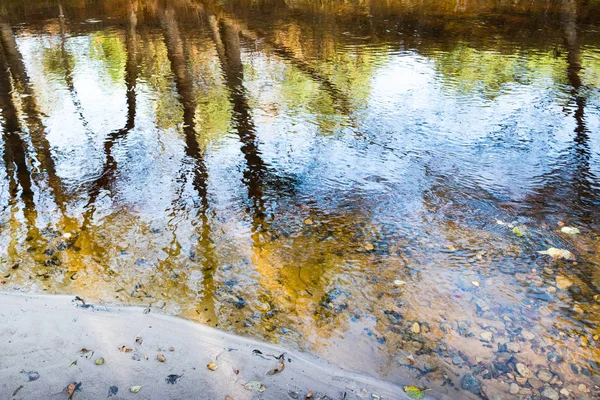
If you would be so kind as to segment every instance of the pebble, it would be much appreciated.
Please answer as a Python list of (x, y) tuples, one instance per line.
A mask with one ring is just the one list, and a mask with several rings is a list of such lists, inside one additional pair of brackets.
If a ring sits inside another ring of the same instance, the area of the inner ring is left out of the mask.
[(567, 388), (563, 388), (560, 390), (560, 394), (561, 394), (566, 397), (568, 397), (570, 394), (569, 390), (565, 389)]
[(536, 336), (532, 333), (528, 331), (523, 330), (522, 332), (521, 332), (524, 338), (528, 340), (533, 340), (535, 337)]
[(530, 369), (525, 366), (525, 365), (521, 363), (517, 363), (516, 366), (516, 368), (520, 375), (526, 378), (529, 378), (533, 376), (533, 374)]
[(510, 342), (506, 344), (506, 347), (507, 351), (515, 353), (519, 352), (520, 350), (519, 344), (515, 342)]
[(559, 289), (563, 290), (573, 285), (573, 282), (569, 279), (563, 276), (557, 276), (556, 279), (556, 284)]
[(463, 390), (466, 390), (474, 394), (479, 395), (481, 391), (481, 384), (477, 378), (474, 375), (470, 374), (465, 376), (464, 375), (461, 386)]
[(553, 374), (551, 371), (542, 369), (543, 370), (538, 371), (537, 377), (543, 382), (551, 382), (549, 381), (553, 378)]
[(539, 389), (543, 387), (544, 385), (544, 383), (539, 379), (535, 377), (532, 377), (528, 379), (528, 383), (531, 384), (529, 385), (535, 389)]
[(411, 331), (415, 334), (419, 334), (421, 332), (421, 328), (418, 322), (414, 322), (411, 327)]
[(485, 331), (480, 334), (481, 339), (482, 339), (487, 342), (488, 342), (492, 341), (493, 337), (493, 334), (490, 332)]
[(511, 383), (510, 385), (509, 392), (510, 394), (515, 395), (519, 392), (520, 388), (516, 383)]
[(578, 387), (578, 389), (580, 392), (587, 393), (590, 391), (585, 384), (580, 384)]
[(452, 363), (455, 365), (459, 365), (464, 363), (464, 360), (459, 356), (454, 356), (452, 359)]
[(482, 311), (486, 311), (490, 309), (490, 307), (488, 303), (484, 300), (479, 298), (475, 300), (475, 305)]
[(528, 388), (520, 388), (519, 394), (523, 396), (531, 396), (532, 394), (532, 389)]
[(562, 357), (556, 352), (550, 352), (549, 354), (548, 352), (547, 358), (550, 362), (554, 362), (557, 363), (562, 361)]
[(552, 400), (559, 400), (559, 393), (555, 390), (550, 387), (546, 387), (541, 391), (540, 395), (541, 393), (542, 398)]

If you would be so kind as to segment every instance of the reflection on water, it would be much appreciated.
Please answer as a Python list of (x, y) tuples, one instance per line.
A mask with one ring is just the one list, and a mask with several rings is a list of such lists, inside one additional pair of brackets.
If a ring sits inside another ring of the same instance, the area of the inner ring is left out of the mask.
[[(524, 396), (598, 397), (600, 378), (600, 136), (600, 3), (571, 0), (514, 2), (482, 1), (252, 1), (66, 0), (62, 2), (7, 1), (0, 8), (0, 107), (1, 111), (0, 262), (3, 290), (77, 294), (92, 300), (150, 306), (237, 333), (310, 350), (344, 366), (397, 382), (433, 388), (438, 397), (501, 398), (517, 391)], [(576, 260), (555, 259), (537, 252), (552, 247), (571, 250)], [(580, 234), (561, 233), (561, 226), (578, 227)]]

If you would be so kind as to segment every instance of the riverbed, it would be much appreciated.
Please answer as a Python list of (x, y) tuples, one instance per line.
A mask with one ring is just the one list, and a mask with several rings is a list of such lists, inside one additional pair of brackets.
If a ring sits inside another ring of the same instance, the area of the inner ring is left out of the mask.
[(597, 398), (600, 394), (600, 135), (600, 3), (577, 1), (329, 1), (66, 0), (62, 2), (5, 0), (0, 8), (0, 288), (5, 292), (77, 295), (93, 303), (147, 307), (227, 332), (315, 354), (339, 366), (400, 385), (414, 385), (445, 398)]

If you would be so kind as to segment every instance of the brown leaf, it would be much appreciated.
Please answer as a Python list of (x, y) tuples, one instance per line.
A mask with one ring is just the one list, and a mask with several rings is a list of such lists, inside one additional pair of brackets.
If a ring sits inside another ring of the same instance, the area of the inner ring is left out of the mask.
[(230, 396), (226, 396), (225, 400), (232, 400), (234, 399)]
[(312, 391), (308, 391), (310, 392), (306, 395), (305, 399), (309, 399), (313, 398), (314, 395)]
[(271, 370), (266, 374), (269, 375), (274, 375), (283, 371), (285, 367), (284, 363), (279, 363), (277, 367), (277, 368)]
[(136, 337), (135, 342), (141, 345), (143, 341), (142, 337), (138, 337), (140, 336)]
[(122, 352), (130, 352), (134, 349), (130, 348), (129, 348), (123, 345), (121, 345), (117, 348)]
[(157, 357), (156, 357), (158, 361), (162, 362), (166, 362), (166, 360), (165, 356), (161, 354), (157, 354)]
[(216, 371), (218, 367), (214, 362), (210, 362), (207, 364), (207, 368), (212, 371)]
[(76, 389), (77, 385), (75, 382), (68, 384), (67, 389), (68, 399), (71, 399)]
[(238, 369), (234, 369), (234, 371), (233, 371), (235, 375), (239, 375), (240, 371)]

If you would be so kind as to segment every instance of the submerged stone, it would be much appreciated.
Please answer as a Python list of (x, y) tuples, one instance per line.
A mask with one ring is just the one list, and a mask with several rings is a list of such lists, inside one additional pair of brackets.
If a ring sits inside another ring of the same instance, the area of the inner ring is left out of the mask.
[(471, 374), (464, 376), (462, 382), (461, 386), (463, 390), (466, 390), (474, 394), (479, 395), (479, 394), (481, 390), (481, 384), (477, 377)]

